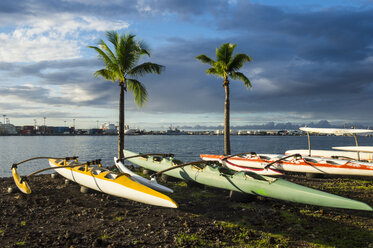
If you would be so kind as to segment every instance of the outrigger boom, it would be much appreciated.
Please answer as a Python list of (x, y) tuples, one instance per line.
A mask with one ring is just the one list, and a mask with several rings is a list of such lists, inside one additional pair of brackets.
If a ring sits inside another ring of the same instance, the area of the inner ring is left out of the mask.
[(35, 157), (28, 159), (22, 161), (17, 163), (12, 164), (11, 168), (12, 172), (13, 178), (17, 187), (18, 187), (20, 191), (26, 194), (31, 194), (31, 189), (28, 183), (28, 178), (42, 172), (49, 170), (63, 168), (70, 168), (78, 166), (86, 165), (86, 166), (98, 164), (101, 166), (101, 160), (99, 159), (100, 160), (87, 161), (86, 163), (71, 165), (63, 166), (55, 168), (51, 167), (42, 169), (34, 172), (26, 176), (20, 176), (17, 171), (18, 165), (34, 160), (41, 159), (63, 159), (65, 162), (71, 160), (75, 160), (79, 157), (78, 156), (75, 156), (71, 157), (57, 157), (59, 158), (51, 157)]

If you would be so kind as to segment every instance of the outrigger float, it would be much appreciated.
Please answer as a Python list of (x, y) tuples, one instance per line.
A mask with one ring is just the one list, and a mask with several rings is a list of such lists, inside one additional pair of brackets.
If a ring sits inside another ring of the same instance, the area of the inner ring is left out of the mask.
[[(26, 194), (30, 194), (31, 190), (28, 182), (28, 178), (43, 171), (54, 169), (58, 173), (64, 177), (81, 185), (107, 194), (140, 202), (147, 204), (164, 207), (175, 208), (179, 207), (172, 199), (165, 195), (135, 181), (130, 174), (122, 173), (116, 173), (102, 167), (101, 160), (94, 160), (83, 163), (79, 163), (76, 157), (55, 158), (43, 157), (37, 157), (20, 162), (12, 165), (12, 173), (15, 182), (20, 191)], [(25, 177), (18, 176), (17, 167), (18, 165), (34, 159), (49, 159), (50, 168), (41, 169)]]
[(255, 173), (247, 171), (242, 171), (238, 172), (222, 166), (215, 161), (197, 161), (183, 164), (182, 162), (173, 158), (169, 153), (162, 156), (154, 156), (136, 153), (124, 149), (125, 160), (142, 167), (157, 172), (153, 177), (158, 176), (163, 173), (170, 176), (189, 181), (193, 181), (202, 184), (223, 189), (267, 197), (299, 203), (328, 207), (373, 211), (373, 209), (365, 203), (324, 192), (289, 182), (283, 179), (259, 175)]

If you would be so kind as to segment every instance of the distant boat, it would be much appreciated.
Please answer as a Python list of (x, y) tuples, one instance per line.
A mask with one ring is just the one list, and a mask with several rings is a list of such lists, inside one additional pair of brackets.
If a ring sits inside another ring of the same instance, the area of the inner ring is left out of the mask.
[(166, 132), (167, 135), (182, 135), (187, 133), (183, 131), (181, 131), (177, 128), (176, 127), (174, 128), (173, 129), (172, 124)]

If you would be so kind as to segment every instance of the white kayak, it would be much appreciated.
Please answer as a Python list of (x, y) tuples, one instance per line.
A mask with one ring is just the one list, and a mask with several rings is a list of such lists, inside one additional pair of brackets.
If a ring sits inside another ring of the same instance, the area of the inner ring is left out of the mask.
[[(341, 149), (337, 149), (342, 151), (330, 150), (316, 150), (312, 149), (310, 154), (309, 150), (305, 149), (296, 149), (294, 150), (286, 150), (285, 155), (299, 154), (303, 156), (310, 156), (326, 158), (348, 158), (356, 160), (361, 160), (372, 161), (372, 153), (363, 152), (359, 152), (359, 154), (355, 151), (344, 151)], [(334, 150), (337, 147), (333, 147)]]
[(373, 146), (342, 146), (340, 147), (332, 147), (332, 149), (345, 151), (360, 152), (373, 153)]
[(164, 192), (173, 193), (173, 190), (165, 186), (158, 184), (155, 178), (153, 178), (150, 180), (140, 176), (129, 169), (120, 161), (115, 157), (114, 156), (114, 161), (117, 168), (118, 168), (120, 172), (125, 173), (131, 175), (131, 178), (137, 182), (142, 184), (155, 190)]

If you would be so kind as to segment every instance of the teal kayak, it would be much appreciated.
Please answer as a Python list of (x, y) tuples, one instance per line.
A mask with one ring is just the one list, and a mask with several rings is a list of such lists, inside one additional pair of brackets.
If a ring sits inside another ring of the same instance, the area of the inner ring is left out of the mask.
[[(299, 203), (328, 207), (352, 209), (359, 210), (373, 211), (371, 207), (365, 203), (328, 193), (293, 183), (283, 179), (259, 175), (252, 172), (237, 172), (229, 169), (218, 164), (212, 165), (208, 164), (203, 166), (190, 165), (172, 170), (163, 173), (167, 175), (189, 181), (194, 181), (206, 185), (223, 189), (245, 193)], [(130, 158), (141, 154), (132, 152), (124, 149), (124, 155), (127, 161), (147, 169), (158, 172), (180, 165), (181, 162), (171, 157), (150, 156), (146, 155)]]

